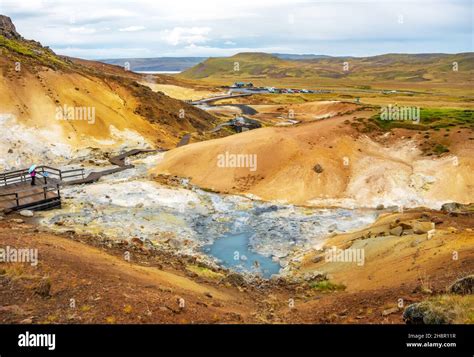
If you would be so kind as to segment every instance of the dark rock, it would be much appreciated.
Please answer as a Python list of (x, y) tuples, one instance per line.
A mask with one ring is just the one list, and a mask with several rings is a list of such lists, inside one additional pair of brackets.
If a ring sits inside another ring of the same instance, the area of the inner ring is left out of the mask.
[(311, 259), (312, 263), (316, 263), (320, 262), (324, 260), (324, 256), (322, 255), (317, 255), (319, 256), (315, 256), (312, 260)]
[(473, 294), (474, 290), (474, 275), (471, 275), (461, 278), (456, 281), (448, 288), (449, 292), (456, 294), (463, 294), (461, 295), (469, 294)]
[(441, 210), (445, 212), (452, 213), (464, 213), (473, 212), (474, 210), (474, 204), (463, 204), (455, 202), (450, 202), (452, 203), (447, 203), (442, 205)]
[(405, 310), (403, 314), (403, 320), (408, 324), (446, 324), (450, 322), (450, 319), (443, 313), (439, 309), (435, 309), (429, 302), (422, 302), (409, 305)]
[(243, 276), (239, 274), (235, 273), (230, 273), (224, 280), (224, 282), (227, 282), (235, 286), (245, 286), (246, 284), (246, 282)]
[(9, 17), (2, 15), (0, 15), (0, 35), (1, 35), (9, 39), (14, 39), (21, 40), (23, 39), (21, 35), (17, 32), (15, 27), (12, 21)]
[(314, 171), (319, 174), (323, 172), (324, 171), (321, 165), (320, 164), (316, 164), (313, 168)]
[(45, 297), (50, 297), (51, 283), (49, 279), (47, 278), (43, 278), (45, 279), (42, 279), (38, 286), (35, 289), (35, 293), (42, 297), (47, 298)]
[(315, 272), (310, 272), (303, 275), (303, 280), (306, 282), (310, 283), (324, 281), (322, 280), (327, 280), (327, 274), (323, 272), (317, 271), (313, 271)]
[(273, 212), (278, 210), (278, 206), (274, 205), (270, 205), (272, 206), (264, 207), (257, 207), (254, 211), (255, 214), (258, 215), (269, 212)]
[(131, 239), (131, 243), (138, 246), (143, 246), (143, 241), (140, 239), (135, 237)]
[(454, 212), (459, 210), (459, 209), (462, 205), (458, 203), (454, 202), (450, 202), (452, 203), (447, 203), (442, 205), (441, 210), (445, 212)]
[(185, 274), (188, 276), (192, 278), (197, 278), (200, 276), (197, 273), (187, 270), (186, 269)]

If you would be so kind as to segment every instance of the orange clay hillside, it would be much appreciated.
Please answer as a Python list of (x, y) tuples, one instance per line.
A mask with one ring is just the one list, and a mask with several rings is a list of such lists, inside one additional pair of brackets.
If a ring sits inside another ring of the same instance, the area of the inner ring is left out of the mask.
[[(382, 204), (389, 205), (440, 207), (443, 202), (452, 201), (468, 203), (474, 201), (474, 178), (472, 174), (474, 167), (474, 146), (469, 138), (470, 132), (465, 129), (451, 135), (448, 139), (441, 133), (435, 131), (430, 134), (433, 141), (442, 140), (450, 148), (450, 152), (438, 155), (427, 154), (422, 150), (427, 133), (399, 128), (387, 132), (379, 130), (363, 130), (374, 126), (370, 118), (375, 110), (368, 108), (353, 114), (345, 114), (329, 119), (306, 123), (292, 127), (268, 127), (224, 138), (198, 143), (172, 150), (166, 154), (164, 160), (152, 171), (156, 174), (174, 175), (191, 178), (191, 183), (216, 191), (230, 193), (249, 193), (266, 200), (281, 200), (296, 204), (330, 206), (334, 205), (372, 207)], [(256, 155), (256, 168), (253, 172), (247, 167), (217, 167), (218, 156), (226, 153), (234, 155)]]
[[(170, 98), (163, 94), (154, 92), (147, 87), (137, 83), (140, 79), (139, 75), (129, 73), (119, 67), (82, 60), (72, 60), (66, 57), (58, 56), (47, 47), (43, 47), (38, 42), (25, 40), (16, 31), (9, 18), (1, 16), (3, 30), (0, 34), (0, 48), (2, 52), (0, 59), (0, 114), (12, 125), (21, 125), (38, 130), (47, 130), (52, 141), (77, 147), (94, 146), (102, 147), (126, 142), (130, 145), (143, 144), (166, 147), (173, 146), (178, 142), (184, 132), (203, 130), (210, 127), (215, 119), (210, 115), (183, 102)], [(71, 107), (83, 109), (90, 114), (93, 109), (94, 120), (57, 120), (58, 108), (63, 108), (65, 112)], [(184, 118), (180, 113), (180, 109), (185, 113)]]

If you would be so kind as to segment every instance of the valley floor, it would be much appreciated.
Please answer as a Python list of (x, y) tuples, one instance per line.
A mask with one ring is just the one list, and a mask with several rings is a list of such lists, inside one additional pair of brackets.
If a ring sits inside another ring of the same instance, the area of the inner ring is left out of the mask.
[[(467, 241), (459, 262), (448, 266), (440, 260), (433, 260), (434, 265), (419, 260), (420, 272), (426, 269), (428, 280), (423, 281), (402, 273), (398, 275), (385, 274), (386, 281), (379, 279), (359, 289), (349, 284), (346, 290), (323, 291), (314, 289), (311, 284), (281, 279), (246, 284), (237, 274), (197, 267), (192, 257), (178, 256), (151, 250), (138, 243), (115, 243), (99, 237), (78, 235), (73, 231), (62, 234), (53, 234), (38, 226), (35, 218), (20, 218), (13, 215), (0, 219), (0, 238), (4, 247), (38, 249), (39, 261), (37, 267), (24, 263), (5, 263), (0, 266), (0, 323), (260, 323), (403, 323), (402, 315), (403, 309), (397, 307), (400, 297), (405, 305), (443, 295), (447, 286), (458, 278), (473, 272), (473, 232), (465, 227), (472, 226), (473, 217), (449, 218), (445, 225), (454, 225), (465, 234)], [(472, 295), (458, 297), (467, 308), (473, 310)], [(404, 262), (397, 266), (385, 267), (385, 271), (404, 270)], [(384, 258), (375, 252), (373, 261), (384, 264)], [(378, 249), (369, 238), (367, 250)], [(337, 283), (343, 280), (340, 272), (334, 274)], [(443, 255), (452, 247), (440, 245)], [(349, 274), (355, 268), (346, 265), (345, 273)], [(304, 265), (294, 271), (308, 270), (308, 264)], [(370, 275), (364, 266), (360, 273)], [(337, 236), (332, 238), (337, 241), (346, 238)]]

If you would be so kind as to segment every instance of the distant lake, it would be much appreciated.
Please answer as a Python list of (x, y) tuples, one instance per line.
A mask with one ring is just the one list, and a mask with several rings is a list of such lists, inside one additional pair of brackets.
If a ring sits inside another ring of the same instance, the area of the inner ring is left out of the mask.
[(133, 71), (133, 72), (141, 74), (177, 74), (182, 72), (180, 71)]

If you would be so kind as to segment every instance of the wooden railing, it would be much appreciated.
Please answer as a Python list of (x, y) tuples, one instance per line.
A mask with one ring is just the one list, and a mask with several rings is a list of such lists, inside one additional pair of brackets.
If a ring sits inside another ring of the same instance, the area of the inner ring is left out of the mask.
[[(34, 186), (30, 188), (18, 191), (12, 193), (0, 194), (0, 207), (6, 202), (6, 208), (15, 210), (24, 206), (32, 205), (46, 201), (50, 199), (61, 198), (59, 184), (57, 184), (54, 186), (43, 185), (41, 191), (37, 192), (36, 191), (38, 187)], [(53, 196), (47, 194), (54, 192)], [(29, 202), (28, 199), (32, 198), (36, 197)]]
[(17, 183), (22, 182), (26, 182), (30, 180), (28, 170), (26, 169), (22, 169), (24, 170), (19, 170), (7, 172), (0, 174), (0, 185), (6, 186), (8, 185)]
[[(44, 183), (48, 185), (47, 178), (52, 178), (61, 182), (70, 179), (76, 179), (80, 178), (84, 179), (85, 175), (84, 169), (78, 169), (62, 170), (48, 166), (43, 165), (36, 167), (36, 172), (44, 179)], [(0, 173), (0, 186), (6, 186), (19, 183), (25, 183), (31, 181), (31, 176), (27, 169), (20, 170), (12, 171)]]

